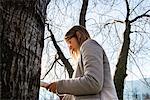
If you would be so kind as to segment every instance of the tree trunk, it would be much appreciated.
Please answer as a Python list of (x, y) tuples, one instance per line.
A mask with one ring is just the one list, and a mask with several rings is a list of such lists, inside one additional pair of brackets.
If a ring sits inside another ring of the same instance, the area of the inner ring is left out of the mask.
[(116, 89), (119, 100), (123, 100), (124, 83), (124, 81), (127, 75), (126, 73), (127, 67), (127, 63), (129, 48), (130, 44), (130, 40), (131, 26), (131, 22), (129, 20), (130, 12), (129, 5), (127, 0), (125, 0), (127, 12), (126, 16), (125, 25), (125, 30), (123, 35), (124, 35), (123, 39), (124, 39), (123, 43), (119, 57), (118, 62), (116, 66), (116, 69), (114, 78), (114, 82)]
[(114, 77), (114, 81), (117, 93), (119, 100), (123, 100), (124, 83), (124, 81), (127, 75), (126, 73), (127, 67), (127, 61), (129, 48), (130, 42), (130, 36), (129, 38), (131, 28), (129, 20), (127, 23), (126, 21), (126, 28), (124, 34), (124, 40), (121, 51), (119, 57), (118, 62), (116, 66), (115, 76)]
[(88, 6), (88, 1), (90, 0), (83, 0), (83, 2), (80, 14), (79, 23), (81, 25), (85, 27), (86, 27), (86, 14)]
[(1, 96), (1, 100), (7, 99), (8, 100), (36, 100), (38, 99), (40, 83), (41, 64), (41, 60), (42, 52), (44, 44), (44, 29), (45, 25), (44, 24), (45, 22), (46, 8), (49, 2), (49, 0), (11, 0), (0, 0), (0, 46), (0, 50), (1, 56), (0, 61), (1, 79), (0, 84)]

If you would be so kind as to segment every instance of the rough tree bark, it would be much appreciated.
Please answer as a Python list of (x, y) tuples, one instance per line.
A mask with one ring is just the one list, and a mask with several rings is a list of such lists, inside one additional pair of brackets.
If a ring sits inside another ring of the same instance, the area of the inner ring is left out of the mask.
[(130, 13), (129, 5), (127, 1), (127, 0), (126, 1), (127, 14), (126, 17), (125, 24), (124, 39), (121, 51), (119, 57), (118, 62), (116, 66), (116, 69), (114, 78), (114, 82), (116, 89), (119, 100), (123, 100), (123, 95), (124, 85), (124, 81), (127, 75), (126, 73), (127, 67), (127, 62), (128, 54), (130, 43), (130, 36), (129, 38), (131, 31), (131, 27), (130, 23), (131, 24), (129, 20), (129, 14), (130, 16), (129, 11)]
[(37, 100), (39, 96), (40, 79), (41, 67), (41, 60), (42, 52), (44, 44), (44, 32), (45, 24), (44, 26), (45, 20), (46, 10), (47, 6), (50, 1), (51, 0), (0, 0), (0, 48), (0, 66), (1, 76), (0, 87), (1, 95), (0, 99), (3, 100), (7, 99), (8, 100)]
[(116, 66), (115, 76), (114, 77), (114, 81), (117, 93), (119, 100), (123, 100), (123, 95), (124, 85), (124, 81), (127, 75), (126, 73), (127, 67), (127, 61), (129, 48), (130, 42), (130, 36), (129, 38), (131, 26), (129, 21), (127, 19), (126, 21), (126, 28), (124, 32), (124, 40), (121, 51), (119, 57), (118, 62)]

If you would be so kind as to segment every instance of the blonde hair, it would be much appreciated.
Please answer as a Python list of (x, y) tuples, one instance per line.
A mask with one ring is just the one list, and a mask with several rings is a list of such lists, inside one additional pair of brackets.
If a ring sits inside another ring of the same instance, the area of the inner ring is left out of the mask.
[[(76, 38), (79, 45), (80, 47), (83, 43), (83, 42), (90, 38), (90, 36), (88, 32), (85, 27), (84, 27), (80, 25), (75, 25), (77, 26), (74, 26), (67, 32), (65, 36), (65, 40), (67, 41), (73, 37), (75, 37)], [(72, 52), (71, 54), (74, 59), (77, 60), (78, 57), (80, 52), (76, 52), (73, 54)], [(79, 34), (76, 34), (77, 31)]]
[[(73, 37), (75, 37), (77, 40), (79, 44), (79, 46), (81, 46), (83, 42), (90, 38), (90, 36), (88, 32), (85, 27), (84, 27), (80, 25), (75, 25), (77, 26), (74, 26), (67, 32), (65, 36), (65, 40), (67, 41)], [(80, 36), (75, 33), (78, 32), (80, 33)]]

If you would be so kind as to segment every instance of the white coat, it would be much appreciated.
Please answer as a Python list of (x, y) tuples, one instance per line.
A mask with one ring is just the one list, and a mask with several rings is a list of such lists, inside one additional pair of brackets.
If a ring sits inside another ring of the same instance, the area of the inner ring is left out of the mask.
[(80, 58), (77, 66), (77, 70), (75, 72), (75, 77), (71, 79), (65, 80), (61, 80), (57, 82), (56, 83), (58, 88), (57, 89), (58, 93), (63, 94), (71, 94), (66, 96), (64, 99), (65, 100), (118, 100), (116, 93), (116, 92), (113, 81), (112, 81), (110, 68), (108, 60), (106, 55), (103, 49), (95, 40), (89, 39), (82, 44), (80, 48), (80, 52), (82, 56)]

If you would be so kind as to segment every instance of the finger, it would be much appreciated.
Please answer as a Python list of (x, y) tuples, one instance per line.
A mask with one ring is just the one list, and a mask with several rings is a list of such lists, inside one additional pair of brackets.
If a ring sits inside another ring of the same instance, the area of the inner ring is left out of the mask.
[(50, 86), (50, 84), (45, 87), (47, 90), (48, 90)]
[(55, 83), (52, 83), (49, 85), (49, 89), (51, 89), (55, 87)]
[(56, 89), (52, 86), (48, 89), (52, 92), (56, 91), (54, 90)]
[(54, 83), (52, 83), (49, 87), (49, 91), (50, 91), (55, 93), (56, 91), (56, 87)]
[(53, 86), (51, 85), (53, 84), (49, 84), (46, 88), (51, 92)]

